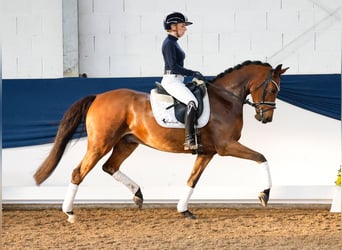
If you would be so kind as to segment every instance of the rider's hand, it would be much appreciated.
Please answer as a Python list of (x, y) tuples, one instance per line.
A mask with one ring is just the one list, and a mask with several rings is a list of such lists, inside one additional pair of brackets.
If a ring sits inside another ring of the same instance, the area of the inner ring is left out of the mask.
[(202, 80), (202, 81), (206, 82), (206, 79), (200, 72), (196, 71), (194, 73), (194, 77), (198, 79), (198, 80)]

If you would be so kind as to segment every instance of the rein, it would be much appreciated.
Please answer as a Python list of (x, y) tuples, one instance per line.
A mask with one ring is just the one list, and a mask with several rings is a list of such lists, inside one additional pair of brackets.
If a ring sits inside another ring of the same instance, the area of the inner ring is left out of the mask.
[(228, 94), (233, 97), (237, 99), (243, 104), (245, 104), (245, 101), (247, 101), (243, 99), (236, 95), (232, 92), (228, 90), (227, 90), (224, 88), (216, 86), (213, 82), (207, 81), (206, 84), (207, 85), (217, 89), (218, 90), (219, 90), (227, 94)]

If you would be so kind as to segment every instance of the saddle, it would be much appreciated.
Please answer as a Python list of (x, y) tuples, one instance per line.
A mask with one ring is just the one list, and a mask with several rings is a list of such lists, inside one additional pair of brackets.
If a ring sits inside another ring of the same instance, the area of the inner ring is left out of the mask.
[[(167, 92), (160, 83), (156, 82), (156, 88), (152, 89), (150, 95), (150, 101), (152, 110), (154, 117), (159, 125), (163, 127), (172, 128), (184, 128), (184, 123), (185, 113), (187, 109), (186, 105), (170, 95)], [(197, 127), (199, 128), (205, 126), (209, 119), (210, 112), (209, 101), (206, 86), (203, 81), (200, 81), (194, 78), (192, 82), (185, 84), (189, 88), (196, 98), (198, 102), (197, 113)]]
[[(198, 103), (196, 120), (200, 117), (203, 112), (203, 97), (205, 96), (206, 92), (206, 87), (204, 83), (204, 82), (194, 79), (193, 81), (185, 84), (187, 88), (191, 91), (196, 98)], [(187, 109), (187, 105), (181, 102), (174, 97), (168, 94), (167, 92), (162, 86), (159, 82), (156, 82), (156, 89), (158, 94), (162, 94), (171, 96), (173, 98), (174, 102), (173, 104), (166, 108), (167, 109), (174, 108), (174, 112), (176, 119), (180, 122), (184, 124), (185, 122), (185, 114)]]

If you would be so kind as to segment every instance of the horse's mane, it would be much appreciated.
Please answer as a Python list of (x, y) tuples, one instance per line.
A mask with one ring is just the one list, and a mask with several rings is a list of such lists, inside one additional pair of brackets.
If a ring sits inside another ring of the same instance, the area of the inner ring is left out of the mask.
[(214, 78), (210, 81), (213, 82), (218, 79), (221, 78), (230, 73), (233, 71), (240, 69), (245, 66), (250, 65), (260, 65), (269, 67), (273, 67), (268, 63), (266, 63), (259, 61), (253, 61), (247, 60), (242, 63), (235, 66), (227, 69), (223, 72), (219, 74)]

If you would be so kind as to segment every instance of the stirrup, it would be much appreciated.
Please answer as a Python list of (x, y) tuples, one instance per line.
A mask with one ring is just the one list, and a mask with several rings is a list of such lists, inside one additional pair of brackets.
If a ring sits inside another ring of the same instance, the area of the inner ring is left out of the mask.
[(184, 143), (184, 150), (197, 150), (198, 148), (199, 147), (195, 144), (196, 145)]
[(190, 140), (186, 140), (184, 144), (184, 150), (197, 150), (198, 148), (198, 144), (194, 141), (196, 140), (194, 140), (188, 139)]

